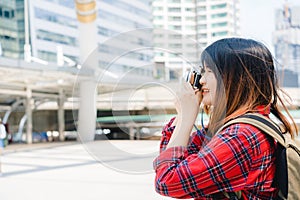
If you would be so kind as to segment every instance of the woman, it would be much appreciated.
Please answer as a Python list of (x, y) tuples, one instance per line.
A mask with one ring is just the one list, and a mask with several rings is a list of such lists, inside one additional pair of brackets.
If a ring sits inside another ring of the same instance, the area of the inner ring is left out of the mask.
[[(262, 44), (253, 40), (238, 38), (229, 38), (217, 41), (206, 48), (201, 55), (201, 60), (203, 67), (203, 73), (199, 83), (203, 86), (201, 90), (194, 90), (188, 83), (184, 83), (178, 94), (175, 104), (177, 112), (177, 117), (172, 119), (163, 129), (159, 155), (154, 161), (154, 167), (156, 174), (156, 191), (163, 195), (178, 198), (213, 199), (228, 199), (228, 195), (233, 197), (239, 191), (243, 199), (275, 199), (279, 190), (272, 185), (275, 172), (275, 158), (276, 142), (270, 137), (252, 125), (242, 123), (230, 125), (217, 133), (218, 129), (230, 120), (250, 112), (254, 112), (269, 117), (270, 111), (283, 125), (283, 131), (293, 137), (297, 129), (295, 123), (290, 124), (286, 118), (279, 109), (279, 104), (288, 113), (287, 109), (278, 95), (278, 89), (272, 56), (269, 50)], [(191, 134), (201, 102), (210, 116), (208, 126)], [(207, 140), (208, 136), (212, 138)]]
[(5, 146), (5, 140), (7, 136), (6, 128), (5, 127), (3, 123), (2, 124), (2, 120), (0, 117), (0, 176), (2, 176), (2, 164), (1, 160), (2, 158), (2, 154), (4, 150)]

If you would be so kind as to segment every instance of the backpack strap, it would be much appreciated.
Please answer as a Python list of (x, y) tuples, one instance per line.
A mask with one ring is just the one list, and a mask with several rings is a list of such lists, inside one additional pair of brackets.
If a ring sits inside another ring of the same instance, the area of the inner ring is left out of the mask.
[(224, 192), (219, 192), (211, 195), (213, 199), (213, 200), (217, 200), (225, 198), (223, 196), (227, 197), (230, 200), (242, 200), (242, 191), (228, 192), (222, 191)]
[(263, 116), (263, 115), (255, 113), (249, 113), (229, 121), (218, 130), (218, 132), (222, 130), (230, 125), (238, 123), (243, 123), (250, 124), (256, 127), (265, 133), (269, 135), (279, 142), (281, 145), (285, 147), (286, 146), (285, 141), (285, 139), (282, 134), (279, 127), (272, 121), (268, 118)]
[[(217, 133), (224, 129), (225, 128), (233, 124), (242, 123), (244, 123), (252, 125), (259, 129), (273, 138), (278, 142), (284, 147), (286, 147), (285, 140), (284, 136), (282, 134), (280, 129), (277, 124), (276, 124), (268, 118), (263, 116), (263, 115), (256, 113), (248, 113), (239, 117), (229, 121), (222, 126), (217, 132)], [(231, 200), (232, 199), (240, 199), (242, 191), (236, 191), (234, 192), (227, 192), (229, 193), (224, 192), (224, 195)]]
[(242, 191), (236, 191), (234, 192), (223, 192), (224, 195), (228, 198), (230, 199), (228, 200), (240, 200), (242, 197)]

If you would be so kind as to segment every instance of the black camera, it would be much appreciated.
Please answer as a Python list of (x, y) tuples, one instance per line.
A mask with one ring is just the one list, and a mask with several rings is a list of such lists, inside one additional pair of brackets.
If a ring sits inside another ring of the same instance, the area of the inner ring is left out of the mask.
[(202, 86), (200, 83), (201, 75), (202, 74), (194, 70), (192, 70), (190, 71), (189, 72), (186, 77), (186, 82), (189, 82), (192, 86), (194, 89), (198, 89), (201, 90), (201, 86)]

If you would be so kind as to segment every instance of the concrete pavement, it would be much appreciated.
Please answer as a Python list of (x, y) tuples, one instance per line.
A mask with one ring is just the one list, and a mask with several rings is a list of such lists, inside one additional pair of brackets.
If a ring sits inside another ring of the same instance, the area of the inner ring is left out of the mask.
[(72, 200), (117, 200), (121, 199), (138, 200), (160, 200), (171, 199), (159, 195), (155, 193), (153, 184), (154, 176), (152, 169), (152, 161), (157, 153), (159, 141), (129, 141), (97, 141), (86, 144), (82, 144), (78, 142), (44, 143), (28, 145), (24, 144), (20, 145), (9, 145), (5, 150), (2, 160), (2, 168), (3, 174), (0, 178), (0, 199), (3, 200), (55, 200)]

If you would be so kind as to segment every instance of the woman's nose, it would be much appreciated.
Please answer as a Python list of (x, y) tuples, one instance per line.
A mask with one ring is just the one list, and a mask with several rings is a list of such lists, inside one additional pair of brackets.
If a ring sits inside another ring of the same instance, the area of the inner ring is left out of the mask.
[(204, 75), (202, 75), (199, 81), (201, 85), (204, 85), (205, 84), (205, 80)]

